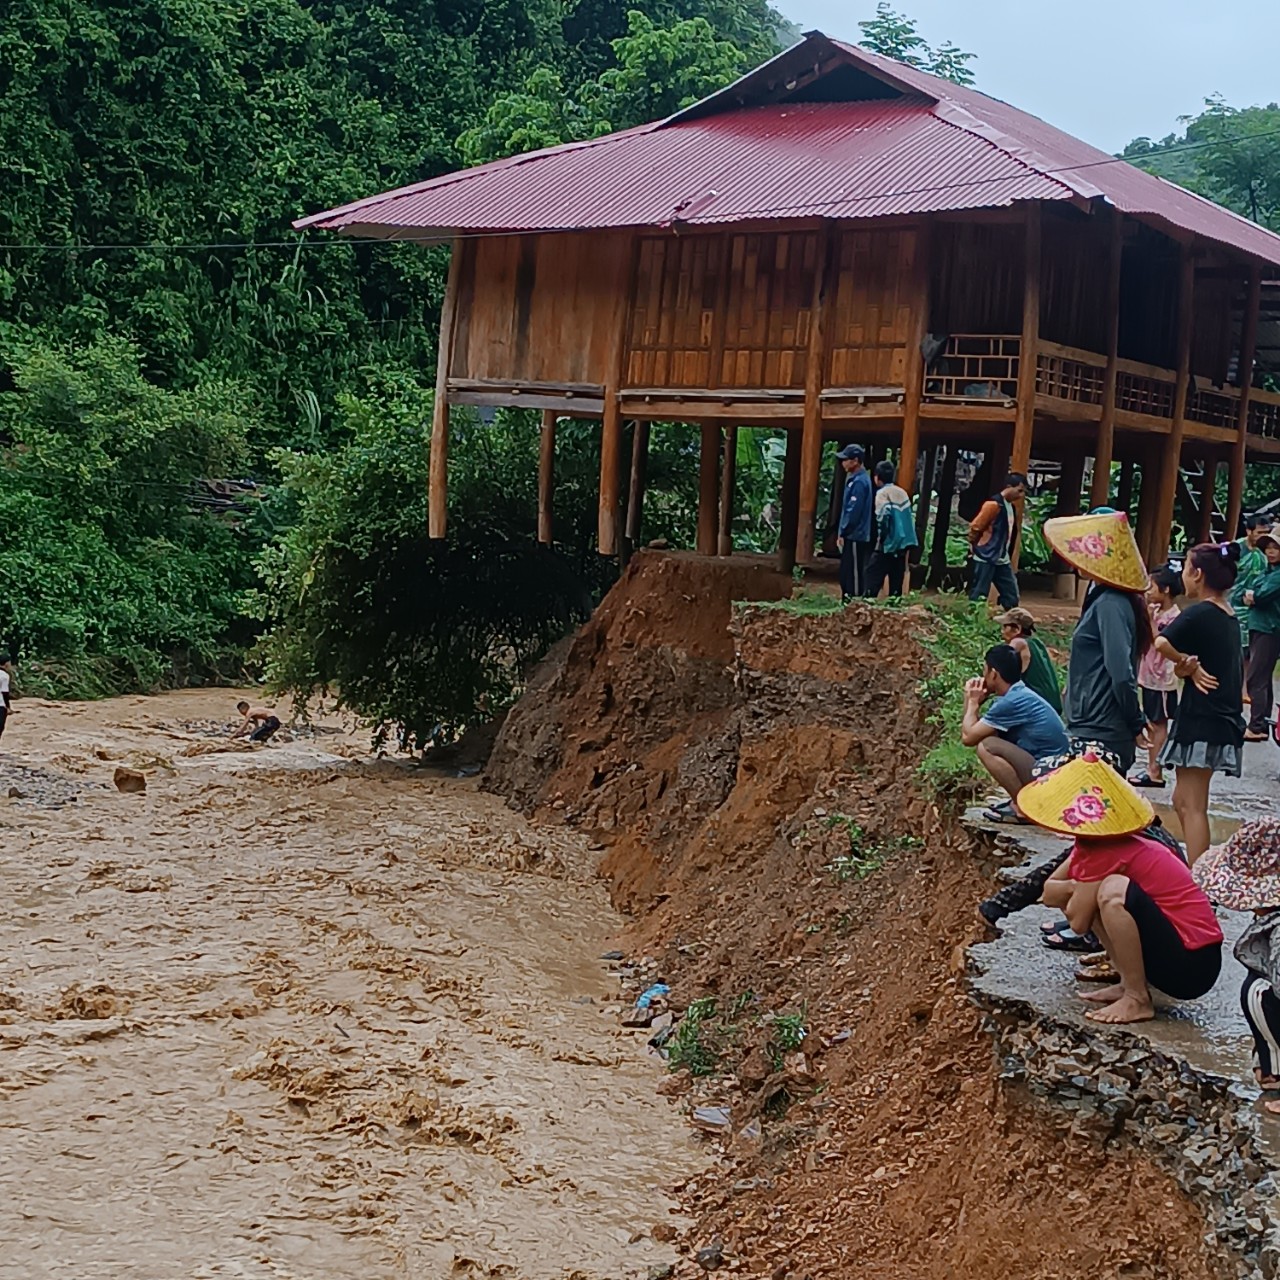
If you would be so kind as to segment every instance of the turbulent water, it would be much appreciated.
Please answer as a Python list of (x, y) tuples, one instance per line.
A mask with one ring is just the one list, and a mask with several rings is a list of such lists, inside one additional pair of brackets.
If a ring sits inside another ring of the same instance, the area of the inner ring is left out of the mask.
[[(530, 825), (467, 781), (366, 758), (362, 736), (346, 730), (235, 750), (221, 737), (239, 695), (222, 690), (74, 705), (22, 701), (0, 745), (0, 852), (5, 890), (0, 919), (0, 1276), (194, 1280), (199, 1277), (322, 1278), (632, 1276), (669, 1259), (648, 1232), (672, 1207), (666, 1190), (701, 1164), (681, 1121), (655, 1093), (659, 1066), (615, 1018), (617, 987), (599, 958), (621, 925), (590, 872), (592, 856), (577, 833)], [(147, 773), (146, 794), (120, 794), (111, 783), (119, 765)]]

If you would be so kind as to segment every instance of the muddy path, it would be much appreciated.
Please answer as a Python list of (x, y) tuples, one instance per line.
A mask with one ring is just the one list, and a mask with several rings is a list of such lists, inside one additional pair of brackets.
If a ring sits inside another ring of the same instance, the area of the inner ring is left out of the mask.
[[(617, 983), (600, 960), (622, 926), (591, 870), (596, 856), (577, 832), (532, 826), (468, 781), (367, 759), (362, 736), (329, 720), (319, 736), (251, 750), (225, 751), (215, 728), (233, 716), (235, 692), (220, 690), (72, 705), (21, 702), (0, 752), (0, 1240), (0, 1276), (172, 1280), (176, 1277), (481, 1277), (640, 1276), (669, 1257), (647, 1232), (672, 1207), (665, 1191), (702, 1165), (682, 1121), (655, 1091), (660, 1069), (638, 1037), (616, 1026)], [(120, 763), (148, 773), (145, 795), (118, 794), (110, 779)]]

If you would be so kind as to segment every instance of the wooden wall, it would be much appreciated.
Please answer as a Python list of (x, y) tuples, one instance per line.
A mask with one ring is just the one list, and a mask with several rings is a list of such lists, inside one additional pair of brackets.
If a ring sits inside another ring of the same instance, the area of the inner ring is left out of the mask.
[(450, 375), (460, 379), (484, 379), (573, 384), (604, 384), (610, 352), (614, 349), (616, 305), (619, 292), (626, 290), (630, 261), (630, 236), (625, 233), (594, 234), (566, 233), (553, 235), (489, 237), (463, 242), (464, 261), (459, 286), (457, 321)]
[(1095, 226), (1095, 220), (1046, 216), (1043, 223), (1042, 250), (1040, 335), (1048, 341), (1106, 354), (1108, 341), (1108, 279), (1110, 248), (1105, 227)]
[(912, 300), (910, 293), (917, 234), (913, 228), (846, 231), (840, 235), (834, 266), (837, 272), (835, 290), (829, 290), (830, 356), (826, 382), (830, 387), (901, 386), (904, 381), (907, 345), (911, 331)]
[(944, 223), (937, 226), (931, 258), (931, 313), (928, 331), (941, 334), (1017, 334), (1021, 333), (1024, 265), (1024, 228), (1015, 224), (966, 224)]

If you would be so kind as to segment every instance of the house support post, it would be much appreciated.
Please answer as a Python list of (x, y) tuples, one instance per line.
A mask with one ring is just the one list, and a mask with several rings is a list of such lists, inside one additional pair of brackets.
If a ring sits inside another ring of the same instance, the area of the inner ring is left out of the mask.
[(448, 381), (452, 359), (457, 309), (457, 299), (464, 246), (462, 240), (453, 241), (441, 318), (435, 392), (433, 406), (429, 457), (428, 534), (432, 540), (444, 539), (447, 533), (449, 422)]
[(1157, 509), (1152, 523), (1151, 540), (1146, 549), (1148, 565), (1162, 563), (1167, 557), (1172, 539), (1173, 519), (1187, 415), (1192, 339), (1195, 272), (1195, 259), (1188, 245), (1181, 246), (1177, 325), (1177, 358), (1172, 427), (1165, 449)]
[(1108, 505), (1110, 490), (1110, 475), (1113, 458), (1118, 374), (1118, 355), (1120, 324), (1120, 303), (1123, 253), (1123, 215), (1119, 209), (1111, 209), (1107, 302), (1107, 361), (1104, 377), (1102, 405), (1094, 454), (1094, 465), (1089, 507)]
[(829, 263), (833, 250), (833, 233), (828, 229), (823, 231), (811, 300), (801, 447), (796, 558), (802, 565), (811, 562), (814, 551), (814, 531), (822, 447), (822, 409), (821, 396), (825, 367), (826, 294)]
[(946, 544), (955, 492), (958, 462), (958, 448), (953, 444), (947, 444), (943, 450), (943, 461), (938, 490), (938, 506), (935, 520), (933, 542), (930, 552), (928, 584), (935, 587), (942, 584), (947, 566)]
[(721, 436), (719, 424), (703, 422), (701, 426), (701, 444), (699, 482), (699, 500), (697, 526), (697, 551), (702, 555), (713, 556), (717, 553), (718, 534), (719, 462)]
[(625, 536), (633, 549), (640, 542), (643, 522), (643, 510), (646, 488), (650, 425), (648, 421), (637, 421), (634, 425)]
[[(897, 483), (909, 493), (915, 492), (919, 453), (919, 430), (925, 371), (922, 347), (928, 330), (930, 307), (930, 252), (932, 237), (932, 223), (926, 220), (917, 229), (914, 240), (914, 253), (911, 270), (911, 317), (905, 356), (902, 439), (897, 469)], [(927, 507), (927, 495), (923, 500)]]
[(1251, 270), (1243, 317), (1241, 346), (1238, 363), (1237, 378), (1240, 393), (1238, 407), (1237, 434), (1230, 460), (1228, 499), (1225, 536), (1231, 540), (1239, 535), (1242, 513), (1249, 414), (1261, 295), (1261, 269), (1255, 265)]
[(555, 444), (557, 416), (554, 410), (543, 410), (542, 417), (539, 458), (538, 487), (538, 542), (548, 545), (553, 544), (553, 500)]
[(778, 561), (780, 573), (790, 574), (795, 567), (797, 555), (798, 510), (800, 487), (802, 433), (790, 428), (786, 433), (786, 443), (780, 500), (781, 508), (779, 526)]
[(731, 556), (733, 551), (733, 527), (736, 481), (736, 464), (738, 427), (734, 425), (724, 429), (724, 451), (720, 481), (718, 545), (718, 555)]
[[(1030, 463), (1034, 430), (1040, 310), (1042, 244), (1041, 210), (1038, 201), (1027, 206), (1025, 230), (1025, 246), (1024, 289), (1014, 430), (1009, 469), (1025, 474)], [(1004, 475), (992, 474), (992, 491), (1002, 486)], [(1015, 570), (1020, 547), (1014, 546), (1012, 556)], [(1019, 518), (1022, 519), (1022, 504), (1019, 504)]]
[[(1132, 505), (1135, 464), (1130, 460), (1126, 460), (1120, 463), (1116, 508), (1133, 518)], [(1101, 503), (1094, 497), (1091, 505), (1107, 505), (1105, 497)]]
[(1210, 541), (1212, 534), (1212, 520), (1216, 504), (1216, 482), (1218, 463), (1216, 456), (1205, 455), (1198, 496), (1198, 517), (1197, 541), (1201, 543)]

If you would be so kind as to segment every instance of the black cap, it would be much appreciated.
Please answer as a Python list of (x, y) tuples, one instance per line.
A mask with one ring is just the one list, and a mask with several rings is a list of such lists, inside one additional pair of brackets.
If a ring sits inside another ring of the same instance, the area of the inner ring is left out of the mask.
[(865, 456), (865, 452), (862, 446), (857, 444), (849, 444), (839, 451), (836, 456), (837, 460), (862, 460)]

